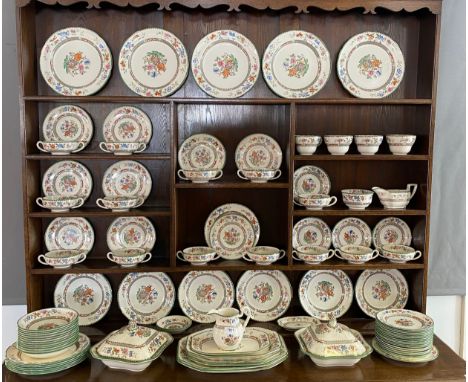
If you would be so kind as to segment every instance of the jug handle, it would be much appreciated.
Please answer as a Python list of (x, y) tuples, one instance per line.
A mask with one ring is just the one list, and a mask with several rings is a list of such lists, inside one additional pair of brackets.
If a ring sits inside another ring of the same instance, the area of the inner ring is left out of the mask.
[[(417, 190), (418, 185), (416, 184), (408, 184), (407, 187), (408, 191), (411, 191), (410, 198), (411, 199), (415, 194)], [(413, 189), (411, 192), (412, 187)]]
[(243, 327), (244, 331), (251, 317), (251, 311), (249, 307), (245, 306), (246, 307), (241, 308), (241, 310), (246, 316), (247, 317), (243, 325)]

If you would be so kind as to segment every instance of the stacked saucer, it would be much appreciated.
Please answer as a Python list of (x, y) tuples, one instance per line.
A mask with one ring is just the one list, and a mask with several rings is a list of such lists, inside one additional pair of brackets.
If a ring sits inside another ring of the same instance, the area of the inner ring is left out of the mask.
[(403, 309), (389, 309), (379, 312), (376, 317), (375, 328), (375, 337), (372, 343), (375, 350), (380, 354), (390, 359), (403, 362), (414, 363), (420, 363), (432, 361), (438, 357), (438, 350), (433, 345), (434, 327), (434, 323), (432, 319), (426, 315), (415, 311)]

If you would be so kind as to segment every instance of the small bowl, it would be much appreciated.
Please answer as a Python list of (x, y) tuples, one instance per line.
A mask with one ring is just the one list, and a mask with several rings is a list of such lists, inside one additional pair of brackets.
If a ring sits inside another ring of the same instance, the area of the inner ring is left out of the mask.
[(374, 192), (369, 190), (361, 189), (343, 189), (341, 191), (344, 204), (350, 209), (355, 210), (363, 210), (369, 206), (372, 202)]
[(347, 153), (351, 144), (353, 140), (353, 136), (349, 135), (325, 135), (324, 138), (328, 151), (333, 155), (343, 155)]
[(340, 249), (335, 249), (335, 255), (340, 259), (348, 261), (351, 264), (362, 264), (378, 257), (380, 252), (371, 248), (358, 245), (346, 245), (339, 248)]
[(192, 320), (186, 316), (178, 315), (173, 315), (171, 316), (167, 316), (162, 318), (158, 320), (156, 324), (157, 328), (161, 330), (172, 334), (176, 334), (181, 333), (188, 329), (192, 324)]
[(380, 248), (381, 256), (387, 259), (392, 263), (402, 264), (413, 260), (419, 259), (422, 255), (421, 251), (420, 251), (408, 246), (395, 244), (388, 244), (384, 245)]
[(292, 256), (294, 260), (302, 261), (306, 264), (313, 265), (318, 264), (331, 258), (336, 254), (334, 250), (319, 246), (301, 246), (296, 248), (296, 249), (292, 251)]
[(240, 178), (245, 180), (249, 180), (253, 183), (265, 183), (270, 180), (278, 179), (281, 175), (281, 170), (277, 169), (278, 170), (270, 169), (246, 170), (238, 169), (237, 174)]
[(145, 199), (142, 197), (132, 197), (110, 196), (105, 196), (104, 198), (100, 198), (96, 200), (96, 204), (101, 208), (106, 209), (110, 209), (114, 212), (123, 212), (128, 211), (132, 208), (136, 208), (140, 206), (144, 203)]
[(279, 260), (285, 256), (286, 252), (277, 248), (269, 246), (259, 246), (248, 249), (247, 253), (243, 255), (243, 259), (250, 262), (254, 262), (259, 265), (269, 265)]
[(78, 141), (60, 142), (55, 142), (39, 141), (35, 144), (40, 151), (50, 153), (53, 155), (66, 155), (77, 152), (83, 149), (87, 145), (83, 142)]
[(317, 148), (321, 143), (323, 139), (319, 136), (313, 135), (296, 135), (295, 138), (296, 149), (300, 155), (310, 155), (314, 154)]
[(320, 210), (325, 207), (329, 207), (334, 205), (337, 201), (337, 197), (323, 194), (302, 194), (297, 196), (297, 202), (295, 199), (294, 202), (297, 205), (305, 207), (308, 210)]
[(177, 173), (180, 179), (190, 181), (198, 184), (207, 183), (211, 180), (215, 180), (221, 178), (223, 174), (223, 170), (186, 170), (178, 169)]
[(386, 140), (389, 146), (390, 151), (395, 155), (405, 155), (409, 153), (416, 140), (416, 135), (395, 134), (386, 135)]
[(78, 250), (53, 250), (55, 251), (50, 251), (44, 254), (40, 254), (37, 258), (40, 264), (52, 266), (57, 269), (67, 269), (76, 264), (83, 262), (86, 258), (86, 252)]
[(118, 264), (124, 268), (134, 267), (140, 263), (144, 263), (148, 262), (153, 255), (142, 248), (126, 248), (112, 251), (107, 253), (107, 257), (109, 260)]
[(206, 265), (210, 261), (218, 260), (221, 256), (217, 255), (215, 250), (209, 247), (199, 246), (195, 246), (186, 248), (182, 251), (178, 251), (176, 254), (177, 258), (182, 261), (189, 262), (193, 265)]
[(49, 196), (43, 197), (37, 197), (36, 202), (40, 207), (51, 210), (51, 212), (67, 212), (71, 209), (80, 208), (84, 203), (84, 199), (80, 197), (71, 197)]
[(383, 140), (383, 135), (355, 135), (354, 138), (358, 151), (363, 155), (374, 155), (378, 151), (379, 147)]
[(125, 155), (130, 155), (134, 153), (139, 153), (145, 150), (147, 146), (145, 142), (100, 142), (99, 145), (100, 149), (105, 152), (120, 156)]

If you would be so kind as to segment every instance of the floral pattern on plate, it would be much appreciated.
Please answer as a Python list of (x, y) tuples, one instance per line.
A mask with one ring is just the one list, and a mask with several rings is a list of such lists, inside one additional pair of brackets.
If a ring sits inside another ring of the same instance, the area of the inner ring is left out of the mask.
[(371, 247), (372, 235), (371, 230), (367, 224), (362, 220), (358, 218), (351, 217), (349, 218), (345, 218), (339, 221), (334, 227), (332, 233), (332, 241), (334, 248), (338, 249), (346, 245), (358, 245), (366, 247)]
[(91, 193), (93, 184), (91, 175), (88, 169), (79, 162), (66, 160), (58, 162), (50, 166), (44, 174), (42, 182), (42, 189), (45, 196), (76, 197), (87, 199)]
[(89, 29), (73, 27), (59, 30), (50, 36), (42, 48), (40, 58), (40, 68), (43, 78), (54, 91), (62, 95), (83, 96), (94, 94), (104, 86), (110, 77), (112, 69), (112, 57), (111, 52), (103, 39), (97, 34)]
[(45, 244), (48, 251), (61, 250), (78, 250), (87, 253), (91, 250), (94, 244), (95, 237), (93, 229), (90, 223), (85, 218), (79, 217), (58, 217), (49, 224), (44, 235)]
[(301, 194), (313, 195), (318, 194), (324, 194), (329, 195), (331, 188), (331, 184), (330, 179), (328, 175), (325, 171), (318, 167), (310, 165), (306, 165), (296, 169), (294, 173), (293, 178), (294, 197), (297, 198)]
[(296, 30), (291, 30), (279, 35), (272, 40), (266, 49), (264, 54), (262, 63), (263, 73), (265, 80), (273, 92), (284, 98), (307, 98), (312, 96), (321, 90), (325, 85), (329, 77), (331, 70), (331, 64), (330, 55), (324, 43), (315, 35), (306, 31)]
[(119, 57), (119, 68), (121, 76), (127, 86), (134, 92), (140, 95), (150, 97), (166, 97), (172, 94), (182, 86), (187, 76), (189, 63), (187, 53), (183, 44), (175, 35), (168, 31), (156, 28), (148, 28), (133, 33), (124, 43), (121, 49)]
[(113, 110), (109, 113), (104, 121), (103, 128), (103, 135), (106, 142), (113, 143), (126, 142), (124, 143), (133, 142), (144, 143), (148, 144), (152, 135), (152, 126), (151, 121), (147, 115), (141, 110), (132, 106), (123, 106)]
[(198, 86), (209, 95), (218, 98), (236, 98), (241, 96), (250, 90), (257, 80), (259, 72), (260, 61), (256, 48), (250, 40), (240, 33), (232, 30), (218, 30), (207, 35), (199, 41), (194, 50), (192, 57), (192, 72)]
[(238, 145), (235, 152), (235, 159), (238, 169), (245, 170), (251, 170), (270, 169), (275, 170), (280, 168), (282, 160), (282, 152), (278, 143), (270, 136), (263, 134), (251, 134), (243, 139)]
[(149, 253), (153, 248), (156, 241), (156, 234), (154, 226), (148, 218), (144, 217), (119, 217), (112, 222), (107, 231), (106, 239), (108, 247), (112, 251), (129, 248), (142, 248)]
[(102, 188), (105, 196), (143, 197), (145, 200), (150, 193), (152, 186), (152, 180), (149, 172), (143, 165), (135, 161), (125, 160), (116, 162), (105, 171), (102, 182)]
[(376, 315), (377, 320), (382, 323), (390, 327), (397, 329), (401, 329), (409, 332), (414, 331), (418, 331), (429, 330), (429, 333), (431, 333), (434, 326), (434, 322), (432, 318), (422, 313), (416, 311), (404, 309), (397, 308), (393, 308), (380, 312)]
[(288, 279), (283, 272), (276, 270), (254, 270), (244, 272), (237, 283), (236, 292), (236, 299), (241, 309), (246, 306), (251, 309), (252, 315), (252, 319), (263, 322), (275, 320), (286, 312), (289, 307), (292, 297), (292, 288)]
[(389, 217), (383, 219), (377, 223), (372, 232), (372, 242), (375, 248), (379, 248), (387, 244), (397, 244), (409, 246), (411, 245), (412, 239), (411, 229), (409, 227), (406, 222), (399, 218), (395, 217)]
[(207, 134), (194, 134), (185, 140), (180, 147), (178, 153), (178, 163), (182, 170), (220, 170), (224, 168), (226, 157), (226, 151), (222, 143), (214, 136)]
[(227, 273), (220, 271), (192, 271), (186, 274), (179, 286), (178, 293), (178, 298), (179, 304), (184, 314), (194, 321), (201, 323), (210, 323), (216, 320), (214, 316), (206, 314), (212, 309), (217, 309), (231, 307), (234, 301), (234, 286)]
[(311, 217), (300, 220), (296, 223), (293, 228), (292, 238), (293, 242), (293, 248), (296, 249), (301, 246), (319, 246), (327, 248), (330, 248), (332, 241), (331, 234), (331, 230), (327, 224), (322, 219)]

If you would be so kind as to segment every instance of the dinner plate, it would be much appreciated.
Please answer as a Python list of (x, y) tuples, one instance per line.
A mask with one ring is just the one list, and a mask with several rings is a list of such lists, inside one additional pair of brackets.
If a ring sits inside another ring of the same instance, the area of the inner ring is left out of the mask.
[(120, 249), (133, 248), (142, 248), (149, 253), (153, 248), (156, 241), (156, 234), (154, 226), (148, 218), (139, 216), (132, 216), (130, 217), (118, 217), (112, 222), (107, 231), (106, 237), (107, 245), (112, 252)]
[(439, 352), (437, 348), (434, 345), (429, 355), (421, 356), (407, 356), (389, 352), (383, 349), (382, 348), (374, 337), (372, 340), (372, 346), (376, 352), (385, 357), (396, 361), (408, 363), (425, 363), (430, 362), (438, 358)]
[(222, 143), (214, 136), (207, 134), (194, 134), (185, 140), (180, 147), (178, 153), (178, 163), (182, 170), (220, 170), (224, 168), (226, 157), (226, 151)]
[(87, 199), (91, 193), (93, 184), (92, 178), (90, 172), (85, 166), (78, 162), (69, 160), (65, 160), (56, 163), (49, 167), (43, 175), (42, 188), (45, 196), (74, 197), (79, 197)]
[(329, 195), (331, 188), (331, 184), (330, 179), (327, 173), (319, 167), (311, 165), (307, 165), (299, 168), (294, 171), (293, 180), (294, 196), (295, 198), (302, 194), (314, 195), (315, 194), (324, 194)]
[(155, 97), (166, 97), (172, 94), (182, 86), (188, 74), (188, 58), (186, 50), (181, 41), (172, 33), (162, 29), (154, 28), (148, 28), (133, 33), (124, 43), (121, 49), (119, 57), (119, 68), (121, 77), (127, 86), (134, 92), (142, 96)]
[(358, 245), (366, 247), (371, 247), (372, 235), (371, 230), (367, 224), (362, 220), (358, 218), (350, 217), (340, 220), (334, 227), (332, 233), (332, 242), (335, 249), (341, 248), (342, 246), (349, 245)]
[(123, 160), (113, 164), (105, 171), (102, 182), (102, 188), (105, 196), (142, 197), (146, 200), (150, 193), (152, 186), (152, 180), (149, 171), (139, 162), (127, 160)]
[(192, 271), (186, 274), (179, 286), (178, 291), (178, 298), (179, 304), (184, 314), (196, 322), (203, 323), (209, 323), (217, 321), (215, 316), (206, 314), (212, 309), (217, 309), (231, 307), (234, 301), (234, 286), (227, 273), (220, 271)]
[(327, 48), (321, 39), (311, 33), (300, 30), (292, 30), (283, 33), (274, 38), (267, 47), (264, 54), (262, 63), (263, 73), (266, 82), (274, 93), (282, 97), (287, 98), (307, 98), (312, 96), (321, 90), (325, 85), (329, 77), (331, 69), (331, 64), (330, 55)]
[(311, 245), (324, 247), (328, 249), (331, 245), (332, 241), (331, 234), (331, 230), (327, 224), (321, 219), (313, 217), (309, 217), (301, 220), (296, 223), (293, 228), (292, 238), (293, 242), (293, 248), (296, 249), (301, 246), (309, 246)]
[(119, 287), (118, 294), (118, 304), (122, 314), (130, 320), (134, 320), (139, 324), (143, 324), (147, 325), (156, 323), (159, 319), (168, 315), (174, 304), (175, 300), (175, 288), (173, 282), (166, 273), (160, 272), (134, 272), (127, 275), (122, 281)]
[(351, 305), (353, 298), (353, 286), (350, 278), (342, 270), (310, 270), (302, 277), (299, 287), (299, 299), (302, 306), (307, 313), (312, 316), (321, 320), (329, 320), (334, 317), (337, 318), (345, 314)]
[(93, 248), (95, 237), (93, 229), (90, 223), (85, 218), (79, 217), (57, 217), (48, 226), (44, 235), (45, 244), (48, 251), (61, 250), (77, 250), (88, 253)]
[(252, 312), (252, 319), (263, 322), (275, 320), (286, 312), (291, 302), (292, 296), (292, 288), (288, 279), (284, 273), (278, 270), (251, 270), (243, 273), (237, 284), (236, 291), (236, 297), (238, 305), (241, 309), (247, 306)]
[(271, 137), (265, 134), (252, 134), (241, 140), (241, 141), (237, 146), (235, 153), (235, 161), (238, 169), (244, 170), (248, 170), (271, 169), (275, 170), (280, 168), (282, 160), (282, 152), (278, 143)]
[(412, 241), (412, 237), (411, 230), (405, 221), (399, 218), (395, 217), (387, 217), (378, 222), (374, 228), (372, 232), (372, 242), (375, 248), (379, 248), (387, 244), (394, 244), (410, 246)]
[(112, 289), (108, 280), (101, 274), (84, 274), (65, 274), (58, 282), (55, 288), (54, 295), (54, 299), (55, 307), (61, 307), (73, 309), (79, 314), (79, 325), (82, 326), (92, 325), (102, 319), (107, 313), (111, 305), (112, 299)]
[(398, 87), (403, 79), (405, 68), (405, 63), (403, 55), (400, 48), (396, 42), (388, 36), (382, 33), (373, 31), (369, 31), (357, 34), (349, 39), (342, 48), (338, 56), (337, 65), (337, 72), (340, 80), (344, 87), (353, 95), (360, 98), (382, 98), (387, 96), (394, 92)]
[(152, 126), (150, 118), (141, 110), (132, 106), (122, 106), (111, 111), (104, 120), (103, 129), (103, 134), (105, 141), (111, 143), (128, 142), (149, 143), (152, 135)]
[(42, 48), (40, 58), (40, 68), (43, 78), (54, 91), (63, 95), (84, 96), (94, 94), (104, 86), (110, 77), (112, 69), (112, 57), (111, 52), (104, 40), (96, 33), (88, 29), (75, 27), (71, 27), (54, 32), (48, 39)]
[(192, 72), (198, 86), (209, 95), (218, 98), (236, 98), (241, 96), (250, 90), (257, 80), (259, 72), (260, 60), (256, 49), (252, 42), (246, 37), (240, 33), (232, 30), (217, 30), (207, 35), (199, 41), (194, 50), (192, 57)]

